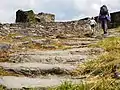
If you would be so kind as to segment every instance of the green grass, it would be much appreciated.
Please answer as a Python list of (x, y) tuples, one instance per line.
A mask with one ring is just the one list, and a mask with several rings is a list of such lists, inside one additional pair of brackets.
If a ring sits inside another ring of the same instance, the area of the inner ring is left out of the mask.
[(6, 90), (6, 87), (2, 85), (0, 85), (0, 90)]
[(116, 29), (116, 32), (120, 33), (120, 26), (114, 29), (115, 31)]
[(103, 53), (96, 59), (88, 61), (85, 63), (81, 65), (80, 64), (80, 68), (79, 70), (80, 74), (88, 74), (92, 72), (93, 75), (99, 75), (103, 74), (101, 75), (107, 75), (105, 74), (110, 75), (112, 71), (112, 70), (115, 65), (120, 64), (120, 37), (110, 37), (112, 38), (107, 38), (101, 41), (94, 45), (92, 46), (95, 47), (100, 47), (105, 49), (105, 53)]
[[(96, 44), (90, 46), (93, 47), (99, 47), (104, 49), (105, 51), (104, 53), (100, 53), (102, 54), (97, 58), (93, 60), (89, 60), (86, 62), (80, 65), (79, 66), (75, 73), (77, 72), (77, 75), (83, 75), (87, 76), (86, 81), (84, 81), (79, 84), (74, 84), (70, 82), (65, 82), (63, 83), (59, 86), (55, 88), (51, 88), (48, 90), (120, 90), (120, 80), (118, 80), (112, 77), (113, 75), (113, 74), (112, 70), (115, 65), (119, 65), (120, 66), (120, 37), (110, 37), (112, 38), (107, 38), (103, 40), (102, 40)], [(62, 45), (63, 44), (59, 43), (54, 44), (59, 47), (62, 47)], [(118, 66), (117, 71), (120, 71), (120, 67), (119, 67)], [(0, 74), (2, 72), (4, 72), (4, 70), (0, 70)], [(38, 90), (36, 89), (30, 89), (33, 90)], [(7, 76), (9, 74), (8, 72)]]
[[(84, 63), (79, 65), (78, 69), (74, 72), (73, 73), (77, 75), (83, 75), (87, 76), (86, 81), (86, 82), (79, 84), (74, 84), (67, 82), (66, 84), (66, 82), (62, 84), (62, 85), (52, 89), (50, 90), (120, 90), (120, 81), (114, 78), (113, 77), (113, 71), (112, 73), (113, 68), (115, 65), (119, 65), (120, 66), (120, 37), (110, 37), (112, 38), (107, 38), (101, 41), (96, 44), (92, 45), (92, 47), (99, 47), (104, 49), (106, 51), (103, 53), (97, 58), (93, 60), (89, 60)], [(119, 67), (118, 66), (117, 71), (120, 71), (120, 67)]]
[(105, 49), (105, 50), (109, 52), (110, 51), (120, 50), (120, 37), (110, 37), (112, 38), (107, 38), (101, 41), (94, 45), (97, 47), (101, 47)]
[(50, 90), (120, 90), (120, 81), (117, 81), (113, 79), (109, 79), (104, 78), (100, 79), (98, 80), (100, 81), (95, 81), (90, 83), (86, 82), (81, 82), (81, 84), (74, 84), (70, 82), (65, 82), (59, 86), (55, 88), (49, 89)]
[(89, 86), (86, 84), (81, 83), (83, 84), (74, 84), (71, 82), (65, 82), (63, 83), (59, 86), (58, 87), (49, 89), (50, 90), (88, 90), (88, 89), (90, 85)]

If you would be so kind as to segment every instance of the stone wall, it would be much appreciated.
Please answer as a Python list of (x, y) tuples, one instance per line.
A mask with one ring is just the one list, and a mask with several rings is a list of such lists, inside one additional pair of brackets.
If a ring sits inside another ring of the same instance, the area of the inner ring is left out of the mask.
[(28, 36), (46, 36), (44, 37), (54, 36), (66, 34), (71, 34), (76, 35), (82, 37), (87, 34), (91, 32), (89, 26), (88, 21), (86, 20), (78, 20), (78, 21), (62, 22), (47, 22), (34, 24), (28, 23), (21, 23), (7, 24), (3, 24), (1, 29), (0, 30), (0, 35), (5, 35), (13, 33), (17, 33)]
[(35, 15), (33, 11), (32, 10), (26, 11), (18, 10), (16, 13), (16, 23), (21, 22), (22, 23), (31, 22), (35, 23)]
[(55, 15), (53, 14), (44, 13), (34, 14), (35, 13), (31, 10), (27, 11), (18, 10), (16, 13), (16, 23), (28, 23), (26, 22), (33, 23), (46, 22), (54, 22), (55, 20)]
[[(25, 23), (21, 23), (5, 24), (0, 24), (0, 36), (4, 36), (12, 33), (17, 33), (27, 36), (43, 36), (47, 37), (52, 36), (62, 35), (73, 34), (80, 37), (83, 37), (89, 34), (91, 34), (90, 25), (88, 23), (89, 18), (85, 18), (80, 20), (65, 22), (53, 22), (54, 20), (54, 15), (51, 15), (51, 16), (46, 14), (40, 13), (42, 14), (38, 14), (42, 16), (40, 18), (44, 17), (46, 21), (41, 22), (37, 23), (32, 23), (26, 22), (27, 18), (26, 20), (25, 18)], [(116, 13), (111, 13), (111, 16), (112, 20), (110, 24), (109, 23), (109, 28), (113, 28), (119, 26), (120, 24), (120, 12), (114, 12)], [(20, 20), (18, 17), (18, 21)], [(46, 15), (46, 17), (43, 16)], [(50, 20), (49, 17), (50, 16)], [(97, 20), (97, 17), (96, 18)]]
[(55, 20), (55, 15), (54, 14), (42, 13), (38, 13), (40, 14), (36, 14), (36, 18), (38, 21), (39, 22), (54, 22)]
[(113, 28), (120, 26), (120, 11), (118, 12), (111, 13), (111, 22), (110, 27)]

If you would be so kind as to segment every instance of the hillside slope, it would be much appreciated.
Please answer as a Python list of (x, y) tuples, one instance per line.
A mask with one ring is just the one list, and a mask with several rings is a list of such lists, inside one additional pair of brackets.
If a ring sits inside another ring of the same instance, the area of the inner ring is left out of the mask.
[[(104, 37), (99, 34), (99, 36), (97, 37), (92, 38), (84, 37), (79, 37), (76, 35), (71, 34), (67, 35), (60, 35), (57, 37), (53, 37), (29, 36), (23, 35), (16, 33), (9, 34), (6, 36), (2, 36), (0, 39), (0, 51), (1, 49), (0, 56), (0, 84), (4, 86), (9, 89), (14, 88), (18, 89), (25, 88), (36, 88), (35, 90), (47, 89), (48, 90), (49, 87), (54, 87), (58, 86), (62, 83), (61, 82), (67, 81), (71, 81), (73, 83), (77, 84), (81, 82), (85, 81), (90, 83), (91, 80), (92, 84), (94, 82), (101, 79), (101, 77), (105, 77), (109, 78), (112, 73), (111, 72), (111, 68), (115, 65), (119, 63), (120, 55), (119, 57), (120, 43), (120, 32), (119, 28), (115, 28), (117, 29), (113, 29), (109, 30), (109, 34), (108, 37)], [(59, 89), (59, 86), (58, 90), (71, 90), (69, 89)], [(64, 85), (61, 87), (65, 86), (66, 88), (66, 85)], [(75, 89), (70, 89), (73, 90)]]

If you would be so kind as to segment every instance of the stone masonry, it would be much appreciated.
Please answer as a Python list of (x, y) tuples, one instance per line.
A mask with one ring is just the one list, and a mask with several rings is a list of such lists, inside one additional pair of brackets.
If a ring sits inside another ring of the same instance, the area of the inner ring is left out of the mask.
[(29, 23), (21, 23), (7, 24), (3, 24), (0, 30), (0, 35), (6, 35), (12, 33), (17, 33), (28, 36), (44, 36), (46, 37), (51, 36), (70, 34), (76, 35), (81, 37), (85, 35), (86, 34), (91, 32), (89, 28), (89, 25), (87, 20), (78, 20), (78, 21), (62, 22), (47, 22), (34, 24), (33, 22), (33, 24)]
[[(80, 37), (84, 37), (86, 35), (91, 33), (90, 27), (88, 23), (89, 18), (88, 20), (87, 18), (79, 20), (66, 22), (54, 22), (55, 16), (52, 14), (48, 14), (40, 13), (36, 15), (31, 9), (31, 11), (27, 11), (25, 12), (21, 10), (18, 10), (16, 13), (16, 22), (20, 22), (19, 23), (7, 24), (1, 24), (0, 29), (0, 35), (6, 35), (12, 33), (18, 33), (28, 36), (46, 36), (44, 37), (52, 36), (71, 34), (72, 34), (76, 35)], [(115, 27), (120, 25), (120, 12), (114, 12), (116, 13), (111, 13), (111, 16), (112, 20), (110, 25), (109, 23), (109, 27)], [(37, 23), (36, 23), (34, 23), (34, 21), (35, 19), (35, 22), (36, 22), (36, 18), (37, 18)], [(33, 23), (32, 23), (28, 23), (32, 21)]]
[(45, 22), (54, 22), (55, 20), (55, 15), (53, 14), (44, 13), (34, 14), (33, 10), (26, 11), (20, 10), (19, 9), (16, 13), (16, 23), (24, 23), (28, 22), (32, 23)]
[(41, 12), (41, 13), (35, 15), (36, 20), (39, 22), (54, 22), (55, 20), (55, 15), (54, 14), (50, 14)]

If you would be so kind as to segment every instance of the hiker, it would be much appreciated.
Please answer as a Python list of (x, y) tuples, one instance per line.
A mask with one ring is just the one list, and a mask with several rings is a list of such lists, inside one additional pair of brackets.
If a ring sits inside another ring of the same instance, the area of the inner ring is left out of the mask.
[(92, 33), (94, 33), (95, 29), (95, 27), (97, 24), (95, 20), (94, 21), (94, 17), (92, 17), (89, 22), (89, 23), (91, 27)]
[(108, 24), (107, 26), (108, 22), (110, 22), (111, 21), (109, 11), (108, 13), (108, 9), (106, 5), (104, 5), (100, 8), (99, 19), (101, 23), (102, 28), (105, 36), (106, 34), (107, 36), (107, 34)]

